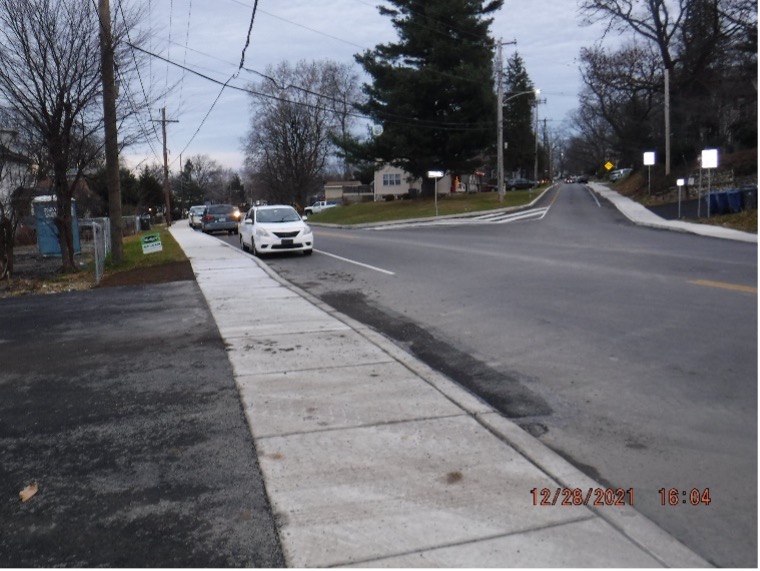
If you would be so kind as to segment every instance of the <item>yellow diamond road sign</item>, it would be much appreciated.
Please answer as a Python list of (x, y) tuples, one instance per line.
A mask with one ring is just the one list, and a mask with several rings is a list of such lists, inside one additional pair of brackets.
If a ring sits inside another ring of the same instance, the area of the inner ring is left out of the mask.
[(615, 165), (608, 161), (605, 165), (604, 165), (607, 171), (611, 170), (614, 166)]

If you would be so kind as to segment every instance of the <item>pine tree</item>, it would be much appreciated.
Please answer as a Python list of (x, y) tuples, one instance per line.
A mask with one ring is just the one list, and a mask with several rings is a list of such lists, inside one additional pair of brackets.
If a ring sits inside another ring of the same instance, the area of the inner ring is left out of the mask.
[(364, 159), (378, 159), (402, 168), (414, 176), (424, 178), (427, 171), (432, 169), (460, 173), (469, 172), (483, 163), (482, 154), (492, 147), (495, 130), (495, 99), (492, 71), (494, 41), (489, 35), (490, 15), (501, 7), (503, 0), (486, 2), (469, 0), (389, 0), (395, 9), (380, 7), (381, 14), (390, 16), (399, 36), (399, 42), (378, 45), (375, 49), (356, 56), (356, 60), (372, 78), (372, 83), (364, 86), (368, 101), (358, 108), (384, 127), (382, 133), (360, 147)]
[(515, 52), (507, 61), (505, 81), (504, 100), (504, 140), (507, 144), (507, 148), (504, 154), (505, 158), (505, 171), (508, 179), (512, 173), (518, 173), (517, 176), (526, 176), (531, 173), (528, 178), (532, 178), (535, 149), (535, 137), (532, 118), (536, 99), (535, 95), (525, 93), (533, 90), (534, 86), (529, 77), (519, 53)]

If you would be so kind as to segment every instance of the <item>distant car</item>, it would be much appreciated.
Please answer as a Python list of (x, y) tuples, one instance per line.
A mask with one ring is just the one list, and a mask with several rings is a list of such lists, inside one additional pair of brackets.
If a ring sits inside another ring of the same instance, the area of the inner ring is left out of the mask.
[(535, 186), (535, 182), (531, 180), (522, 178), (515, 178), (506, 182), (506, 188), (510, 190), (521, 190), (533, 188)]
[(238, 231), (238, 224), (240, 220), (240, 213), (239, 208), (225, 203), (206, 206), (202, 215), (201, 230), (205, 233), (210, 233), (224, 231), (235, 235)]
[(610, 172), (609, 176), (609, 180), (613, 182), (621, 179), (625, 177), (632, 172), (632, 168), (623, 168)]
[(316, 214), (330, 208), (335, 207), (340, 205), (340, 203), (336, 201), (319, 201), (304, 209), (304, 214), (309, 215)]
[(202, 222), (202, 216), (206, 206), (203, 205), (190, 206), (188, 217), (189, 221), (189, 226), (194, 229), (201, 228)]
[(583, 174), (576, 177), (574, 182), (581, 184), (586, 184), (589, 182), (589, 178), (587, 174)]
[(293, 207), (285, 205), (253, 206), (246, 214), (239, 226), (239, 237), (241, 248), (246, 251), (251, 251), (255, 257), (263, 254), (279, 252), (301, 252), (305, 255), (312, 255), (314, 240), (312, 230)]

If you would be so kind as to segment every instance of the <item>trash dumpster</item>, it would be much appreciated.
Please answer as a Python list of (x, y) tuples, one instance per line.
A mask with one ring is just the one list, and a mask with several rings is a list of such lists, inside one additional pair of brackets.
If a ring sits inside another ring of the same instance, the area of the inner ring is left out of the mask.
[(742, 186), (737, 190), (742, 193), (742, 198), (743, 208), (747, 210), (757, 209), (757, 185), (749, 185)]
[(728, 211), (731, 213), (740, 213), (743, 209), (743, 196), (740, 190), (731, 190), (726, 192)]
[(150, 230), (151, 228), (150, 215), (148, 214), (144, 214), (140, 216), (140, 230)]
[[(40, 254), (44, 256), (49, 256), (53, 257), (62, 255), (60, 247), (58, 229), (55, 223), (55, 219), (57, 215), (57, 202), (54, 196), (40, 196), (33, 199), (33, 207), (36, 225), (38, 248)], [(75, 200), (72, 199), (71, 210), (74, 253), (81, 254), (81, 246)]]

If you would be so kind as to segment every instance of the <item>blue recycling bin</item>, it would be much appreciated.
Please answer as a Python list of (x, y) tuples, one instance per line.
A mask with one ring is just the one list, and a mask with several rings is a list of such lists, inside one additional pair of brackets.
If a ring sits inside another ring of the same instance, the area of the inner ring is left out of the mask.
[[(36, 197), (33, 201), (33, 206), (35, 218), (38, 247), (39, 253), (44, 256), (58, 257), (61, 256), (61, 251), (58, 236), (58, 229), (54, 220), (57, 214), (57, 204), (55, 197), (49, 196)], [(81, 247), (75, 201), (73, 199), (71, 208), (74, 249), (75, 254), (81, 254)]]
[(734, 189), (726, 192), (728, 211), (731, 213), (737, 213), (741, 212), (744, 208), (743, 201), (743, 196), (741, 191)]

